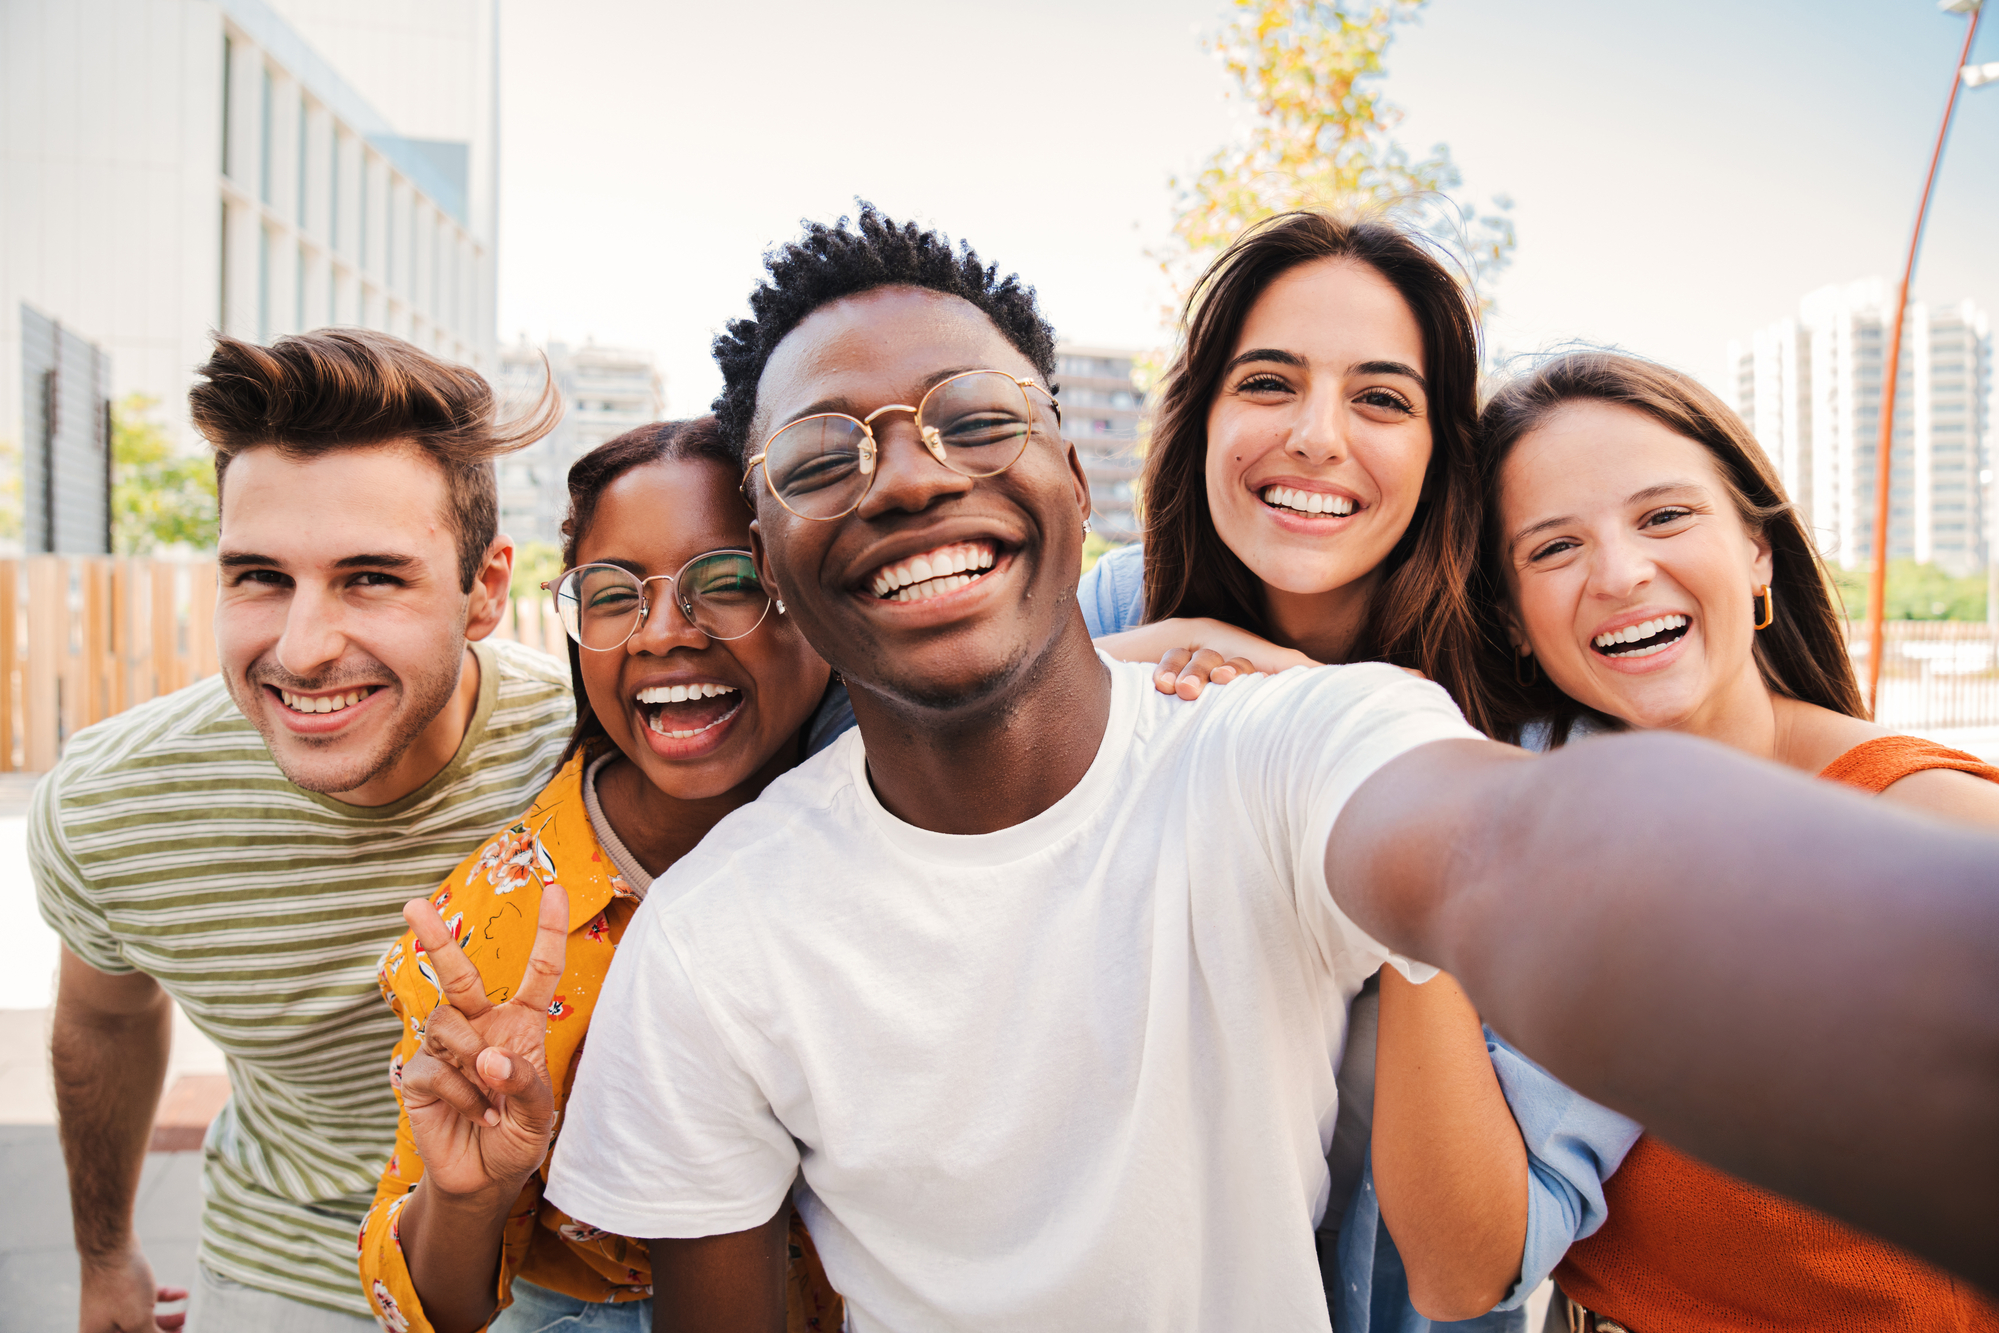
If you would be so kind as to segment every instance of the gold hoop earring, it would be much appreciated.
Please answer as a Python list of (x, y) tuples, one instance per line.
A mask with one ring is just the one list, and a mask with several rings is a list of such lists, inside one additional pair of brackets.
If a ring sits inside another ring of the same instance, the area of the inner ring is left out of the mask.
[(1770, 585), (1765, 584), (1756, 596), (1761, 598), (1764, 604), (1763, 615), (1759, 622), (1753, 627), (1758, 631), (1768, 628), (1774, 622), (1774, 597)]
[[(1513, 662), (1513, 673), (1516, 684), (1523, 688), (1532, 687), (1538, 680), (1538, 664), (1530, 650), (1516, 655)], [(1524, 679), (1521, 669), (1521, 664), (1524, 659), (1528, 667), (1528, 671)]]

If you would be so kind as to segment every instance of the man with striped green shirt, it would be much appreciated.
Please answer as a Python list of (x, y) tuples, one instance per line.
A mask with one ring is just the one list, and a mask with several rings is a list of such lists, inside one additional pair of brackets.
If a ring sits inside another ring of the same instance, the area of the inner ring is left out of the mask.
[(132, 1232), (133, 1197), (167, 1063), (171, 997), (227, 1055), (233, 1095), (206, 1136), (200, 1274), (187, 1319), (194, 1332), (373, 1329), (356, 1271), (356, 1230), (394, 1141), (397, 1113), (387, 1074), (399, 1027), (377, 992), (378, 956), (404, 929), (400, 906), (425, 893), (532, 797), (553, 770), (573, 715), (564, 665), (516, 645), (481, 642), (500, 620), (511, 579), (512, 541), (498, 533), (494, 457), (546, 432), (552, 397), (524, 427), (501, 426), (485, 380), (392, 337), (343, 329), (283, 339), (267, 348), (222, 336), (190, 397), (195, 423), (215, 448), (222, 501), (216, 627), (222, 674), (78, 733), (35, 795), (29, 842), (43, 914), (65, 940), (51, 1053), (83, 1277), (82, 1332), (163, 1328), (155, 1306), (185, 1293), (158, 1287)]

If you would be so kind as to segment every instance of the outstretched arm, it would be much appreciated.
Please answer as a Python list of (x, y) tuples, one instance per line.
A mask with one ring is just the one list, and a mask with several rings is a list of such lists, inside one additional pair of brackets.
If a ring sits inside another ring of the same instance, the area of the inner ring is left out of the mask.
[(1490, 1023), (1579, 1091), (1639, 1118), (1663, 1138), (1726, 1169), (1865, 1227), (1993, 1288), (1999, 1280), (1999, 1014), (1999, 839), (1916, 817), (1694, 739), (1657, 733), (1589, 741), (1542, 759), (1476, 740), (1439, 742), (1405, 754), (1368, 779), (1344, 808), (1327, 847), (1327, 877), (1343, 910), (1393, 948), (1436, 963), (1457, 976)]

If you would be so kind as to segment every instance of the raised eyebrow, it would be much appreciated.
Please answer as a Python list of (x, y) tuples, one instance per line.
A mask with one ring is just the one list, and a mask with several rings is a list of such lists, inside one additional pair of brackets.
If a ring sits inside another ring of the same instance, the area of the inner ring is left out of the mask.
[(388, 553), (378, 554), (368, 553), (347, 556), (335, 561), (333, 567), (337, 569), (385, 569), (404, 570), (418, 567), (421, 563), (417, 557), (405, 554)]
[(1402, 376), (1413, 380), (1427, 395), (1427, 382), (1421, 373), (1407, 364), (1390, 360), (1370, 360), (1357, 363), (1352, 367), (1350, 373), (1358, 375), (1375, 375), (1384, 374)]
[(1257, 362), (1268, 362), (1306, 369), (1308, 364), (1305, 358), (1286, 350), (1270, 348), (1260, 348), (1246, 351), (1233, 358), (1225, 368), (1224, 374), (1230, 373), (1244, 365)]

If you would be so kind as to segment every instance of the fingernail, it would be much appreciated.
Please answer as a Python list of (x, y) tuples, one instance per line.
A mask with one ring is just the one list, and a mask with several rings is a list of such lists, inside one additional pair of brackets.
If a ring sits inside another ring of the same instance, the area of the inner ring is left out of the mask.
[(497, 1111), (489, 1108), (484, 1114), (483, 1120), (488, 1127), (497, 1127), (500, 1123), (500, 1117)]

